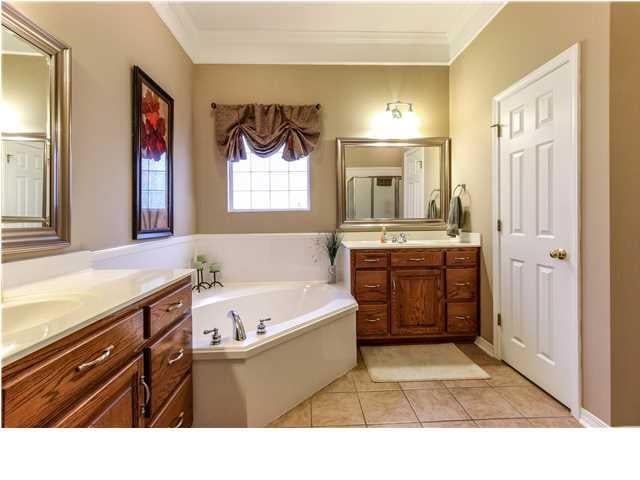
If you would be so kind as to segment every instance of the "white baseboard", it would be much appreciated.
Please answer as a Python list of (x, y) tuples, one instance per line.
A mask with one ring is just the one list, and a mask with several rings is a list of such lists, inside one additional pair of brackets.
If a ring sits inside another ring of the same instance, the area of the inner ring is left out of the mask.
[(578, 420), (584, 427), (589, 428), (610, 428), (610, 426), (605, 422), (587, 410), (581, 407), (580, 417)]
[[(580, 418), (576, 419), (580, 422), (580, 424), (587, 428), (611, 428), (608, 424), (584, 408), (580, 408)], [(482, 337), (477, 337), (474, 343), (487, 354), (495, 358), (496, 358), (492, 344)]]
[(476, 346), (477, 346), (490, 356), (496, 358), (496, 357), (493, 346), (491, 343), (482, 337), (478, 336), (474, 342)]

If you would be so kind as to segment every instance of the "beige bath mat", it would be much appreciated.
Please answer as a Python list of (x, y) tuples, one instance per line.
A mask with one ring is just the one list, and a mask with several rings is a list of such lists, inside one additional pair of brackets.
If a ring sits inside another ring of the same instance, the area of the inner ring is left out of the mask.
[(488, 374), (472, 361), (452, 343), (443, 344), (413, 345), (389, 346), (364, 346), (360, 348), (362, 355), (370, 376), (374, 382), (446, 380), (481, 379), (491, 378)]

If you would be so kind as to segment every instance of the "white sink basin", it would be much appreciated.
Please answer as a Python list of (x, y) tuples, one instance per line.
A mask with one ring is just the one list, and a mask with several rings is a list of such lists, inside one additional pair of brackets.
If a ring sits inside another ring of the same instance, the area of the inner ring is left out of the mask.
[(45, 327), (51, 321), (61, 317), (83, 306), (85, 294), (70, 294), (65, 296), (57, 295), (38, 295), (21, 297), (17, 297), (9, 300), (2, 303), (2, 335), (9, 335), (29, 330), (35, 327)]

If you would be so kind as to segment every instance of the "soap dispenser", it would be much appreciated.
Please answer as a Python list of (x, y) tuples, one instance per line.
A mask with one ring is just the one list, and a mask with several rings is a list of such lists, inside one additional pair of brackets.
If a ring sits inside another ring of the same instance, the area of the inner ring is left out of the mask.
[(387, 227), (383, 226), (381, 231), (380, 242), (382, 243), (386, 243), (386, 228)]

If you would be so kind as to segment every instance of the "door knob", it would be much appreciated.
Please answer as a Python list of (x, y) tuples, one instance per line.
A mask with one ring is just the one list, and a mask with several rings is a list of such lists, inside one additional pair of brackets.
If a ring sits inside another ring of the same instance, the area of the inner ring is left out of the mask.
[(552, 250), (549, 253), (550, 257), (555, 259), (562, 260), (566, 259), (567, 257), (567, 251), (561, 248), (557, 248)]

